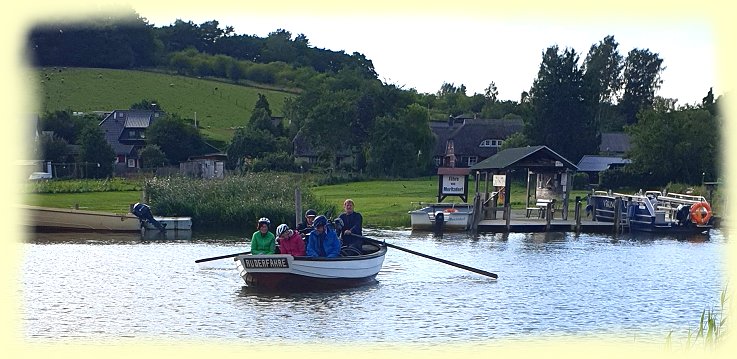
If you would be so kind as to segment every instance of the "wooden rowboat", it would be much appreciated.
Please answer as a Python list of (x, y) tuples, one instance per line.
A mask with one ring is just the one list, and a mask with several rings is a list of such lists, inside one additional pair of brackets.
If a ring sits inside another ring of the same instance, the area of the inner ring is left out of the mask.
[(364, 254), (360, 255), (331, 258), (306, 257), (302, 256), (295, 257), (287, 254), (259, 255), (240, 255), (234, 258), (240, 275), (248, 286), (266, 290), (293, 291), (317, 290), (347, 288), (361, 286), (376, 282), (375, 278), (382, 266), (388, 247), (379, 243), (364, 244), (362, 248)]

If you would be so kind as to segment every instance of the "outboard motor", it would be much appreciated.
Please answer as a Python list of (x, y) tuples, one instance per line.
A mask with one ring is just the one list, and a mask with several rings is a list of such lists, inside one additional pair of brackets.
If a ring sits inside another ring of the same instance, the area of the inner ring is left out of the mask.
[(438, 212), (435, 214), (434, 221), (434, 232), (437, 233), (442, 233), (445, 220), (444, 217), (445, 217), (443, 212)]
[(165, 225), (155, 220), (153, 216), (149, 206), (143, 203), (134, 204), (131, 212), (142, 221), (145, 221), (151, 224), (162, 232), (166, 230)]
[(690, 218), (690, 206), (680, 205), (677, 207), (676, 214), (676, 218), (680, 226), (681, 225), (686, 226), (690, 224), (691, 223)]

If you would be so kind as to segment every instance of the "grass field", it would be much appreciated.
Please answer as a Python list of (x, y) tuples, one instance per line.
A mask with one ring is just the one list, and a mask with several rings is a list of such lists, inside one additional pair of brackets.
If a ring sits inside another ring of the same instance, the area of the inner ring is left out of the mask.
[[(380, 180), (311, 187), (309, 189), (317, 199), (333, 205), (334, 209), (329, 217), (335, 217), (342, 212), (342, 203), (347, 197), (355, 201), (355, 209), (363, 215), (365, 227), (409, 227), (410, 223), (408, 211), (420, 207), (420, 202), (429, 203), (437, 202), (437, 176), (407, 180)], [(26, 196), (24, 203), (49, 207), (73, 207), (77, 204), (84, 209), (118, 212), (127, 210), (129, 205), (140, 200), (142, 192), (134, 190), (122, 190), (118, 191), (73, 193), (72, 185), (94, 187), (83, 180), (75, 182), (69, 181), (55, 181), (54, 188), (61, 189), (69, 193), (31, 193)], [(513, 183), (511, 201), (513, 209), (525, 209), (525, 185)], [(572, 191), (569, 213), (573, 213), (572, 201), (575, 196), (586, 197), (586, 191)], [(472, 201), (475, 194), (475, 182), (469, 181), (469, 195), (468, 200)], [(446, 197), (445, 202), (461, 202), (460, 197)], [(126, 188), (124, 183), (116, 185), (120, 188)], [(483, 183), (479, 188), (483, 190)]]
[(178, 114), (182, 118), (194, 119), (196, 113), (197, 122), (203, 134), (215, 140), (229, 142), (234, 132), (233, 127), (245, 125), (250, 118), (252, 110), (260, 93), (267, 97), (273, 115), (278, 116), (282, 115), (285, 98), (295, 96), (287, 92), (237, 85), (232, 83), (152, 72), (93, 68), (58, 68), (37, 68), (35, 79), (29, 79), (37, 85), (37, 96), (41, 112), (60, 110), (68, 110), (85, 112), (94, 111), (109, 111), (117, 109), (128, 109), (133, 104), (145, 99), (155, 99), (166, 112)]

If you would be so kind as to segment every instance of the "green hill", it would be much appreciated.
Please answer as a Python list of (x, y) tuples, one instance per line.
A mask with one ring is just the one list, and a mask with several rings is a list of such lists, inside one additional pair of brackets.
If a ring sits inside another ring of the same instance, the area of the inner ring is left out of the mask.
[(260, 92), (267, 97), (274, 117), (282, 115), (285, 99), (295, 95), (288, 92), (241, 85), (209, 79), (203, 79), (152, 72), (93, 68), (55, 68), (38, 68), (37, 73), (39, 108), (40, 113), (48, 111), (67, 110), (86, 112), (93, 111), (109, 111), (117, 109), (128, 109), (133, 104), (145, 99), (156, 99), (164, 111), (177, 114), (183, 118), (196, 119), (203, 134), (213, 140), (229, 142), (236, 128), (245, 124), (249, 119)]

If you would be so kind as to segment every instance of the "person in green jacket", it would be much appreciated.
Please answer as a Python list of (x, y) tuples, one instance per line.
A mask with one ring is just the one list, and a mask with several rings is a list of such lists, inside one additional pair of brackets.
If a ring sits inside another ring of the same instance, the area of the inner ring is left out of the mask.
[(258, 220), (257, 231), (253, 233), (251, 241), (251, 255), (264, 254), (275, 254), (275, 235), (269, 231), (270, 219), (263, 217)]

